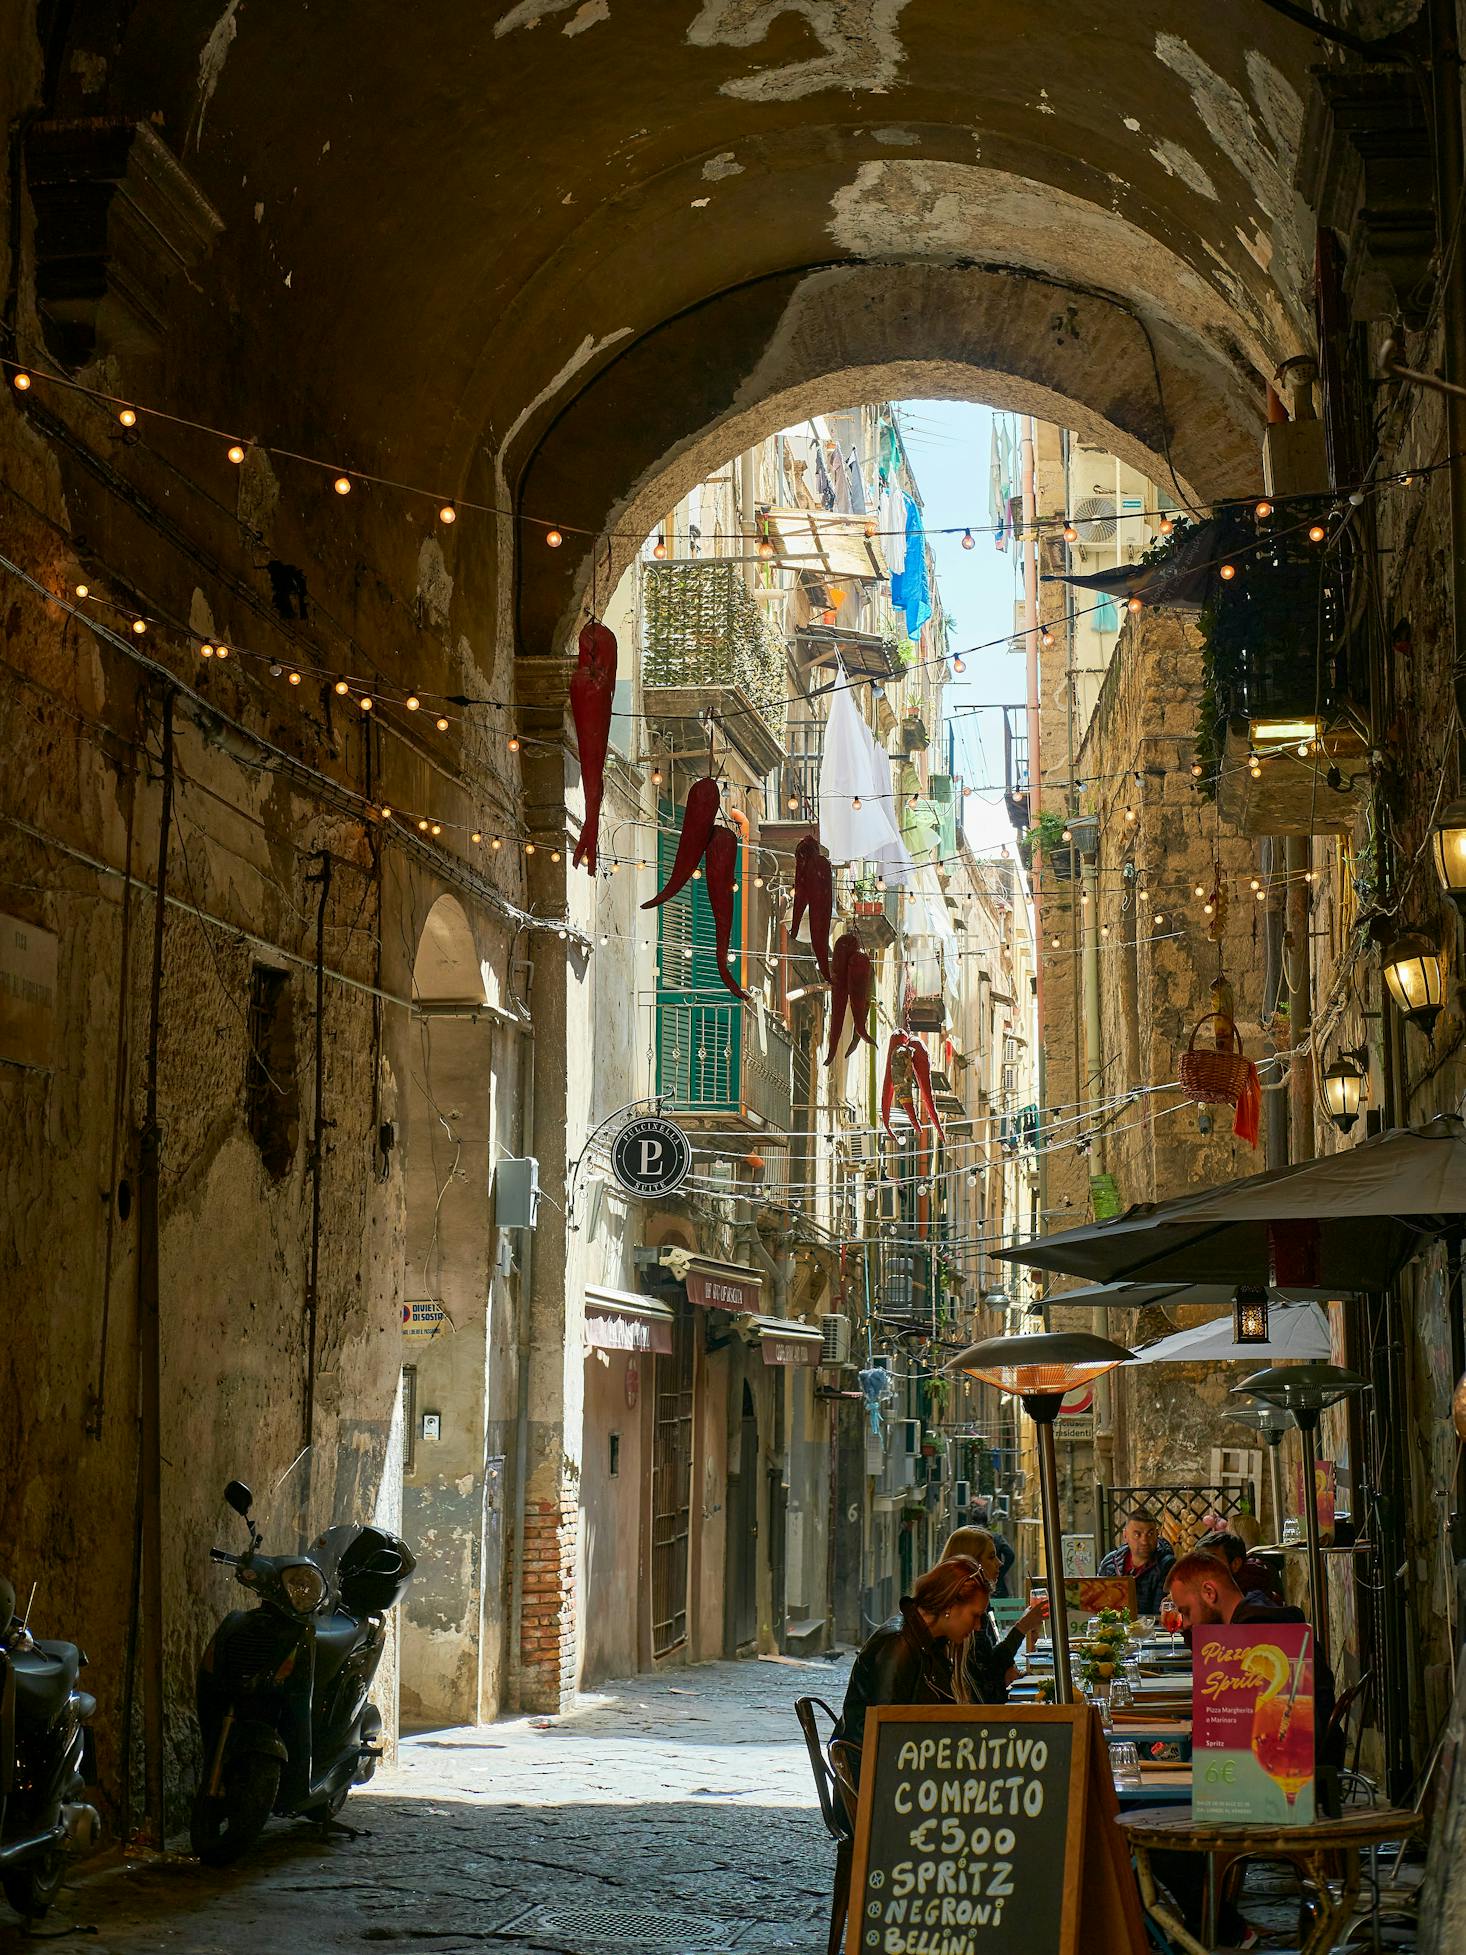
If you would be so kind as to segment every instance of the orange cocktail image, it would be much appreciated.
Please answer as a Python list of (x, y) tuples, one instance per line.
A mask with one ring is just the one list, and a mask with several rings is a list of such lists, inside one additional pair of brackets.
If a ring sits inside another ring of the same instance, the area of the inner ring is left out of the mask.
[(1298, 1689), (1302, 1658), (1296, 1672), (1281, 1650), (1272, 1645), (1262, 1645), (1248, 1652), (1245, 1667), (1265, 1680), (1254, 1707), (1251, 1748), (1259, 1765), (1283, 1791), (1290, 1809), (1300, 1791), (1315, 1775), (1314, 1698)]

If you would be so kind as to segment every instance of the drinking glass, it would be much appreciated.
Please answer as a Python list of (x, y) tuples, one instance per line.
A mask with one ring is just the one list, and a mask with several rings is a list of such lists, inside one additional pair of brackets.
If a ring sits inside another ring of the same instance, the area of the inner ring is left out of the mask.
[(1133, 1705), (1134, 1697), (1132, 1685), (1128, 1676), (1123, 1674), (1113, 1679), (1109, 1696), (1109, 1705), (1115, 1708), (1128, 1708)]
[(1098, 1715), (1101, 1729), (1108, 1734), (1113, 1728), (1112, 1705), (1113, 1697), (1097, 1696), (1090, 1698), (1093, 1706)]
[(1116, 1787), (1138, 1787), (1142, 1784), (1138, 1747), (1134, 1742), (1126, 1741), (1112, 1744), (1110, 1750), (1113, 1777)]

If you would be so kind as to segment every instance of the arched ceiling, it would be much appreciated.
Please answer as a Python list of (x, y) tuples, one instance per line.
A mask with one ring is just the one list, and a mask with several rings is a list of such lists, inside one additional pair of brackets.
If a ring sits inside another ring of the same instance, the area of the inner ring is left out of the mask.
[[(1327, 56), (1320, 42), (1254, 0), (1210, 8), (1100, 0), (1062, 11), (992, 0), (522, 0), (412, 8), (391, 0), (269, 8), (246, 0), (142, 0), (105, 31), (101, 0), (79, 0), (53, 62), (60, 111), (149, 118), (220, 212), (225, 227), (199, 282), (196, 350), (214, 330), (216, 414), (240, 391), (292, 432), (302, 419), (354, 464), (452, 490), (500, 484), (538, 515), (525, 486), (535, 470), (557, 494), (574, 460), (541, 455), (547, 436), (598, 384), (622, 428), (636, 420), (639, 389), (697, 393), (719, 360), (745, 378), (758, 364), (757, 331), (777, 329), (803, 280), (846, 267), (972, 268), (1040, 282), (1038, 306), (1061, 330), (1067, 307), (1107, 293), (1146, 326), (1163, 376), (1171, 434), (1208, 393), (1218, 442), (1210, 470), (1198, 442), (1189, 473), (1202, 493), (1233, 483), (1261, 419), (1264, 377), (1309, 338), (1312, 221), (1291, 183), (1310, 66)], [(1000, 335), (957, 356), (962, 368), (1051, 385), (1145, 448), (1162, 436), (1153, 377), (1117, 417), (1114, 378), (1097, 359), (1066, 359), (1058, 380), (1022, 373), (1024, 346)], [(627, 505), (647, 468), (677, 445), (672, 435), (653, 452), (587, 467), (586, 517)], [(921, 303), (913, 277), (909, 355), (950, 358)], [(888, 363), (889, 292), (879, 345), (862, 355), (851, 332), (849, 365)], [(737, 407), (725, 401), (684, 425), (687, 438)], [(675, 361), (647, 357), (681, 337)]]

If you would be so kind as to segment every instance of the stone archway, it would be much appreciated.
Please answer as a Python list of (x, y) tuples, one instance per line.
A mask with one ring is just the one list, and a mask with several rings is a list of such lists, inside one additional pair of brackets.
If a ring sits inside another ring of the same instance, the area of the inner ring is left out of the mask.
[(468, 918), (456, 897), (442, 895), (424, 919), (413, 968), (414, 1017), (406, 1056), (405, 1111), (404, 1453), (403, 1530), (419, 1554), (418, 1572), (403, 1609), (401, 1670), (404, 1723), (413, 1726), (475, 1722), (497, 1710), (502, 1656), (501, 1598), (503, 1562), (504, 1460), (489, 1447), (494, 1244), (488, 1193), (493, 1177), (496, 1082), (495, 1027), (485, 1005), (484, 971)]
[[(608, 593), (666, 509), (731, 455), (796, 419), (857, 401), (910, 396), (977, 399), (1064, 425), (1136, 465), (1183, 501), (1254, 488), (1265, 403), (1264, 376), (1236, 344), (1221, 350), (1193, 316), (1156, 327), (1141, 311), (1106, 293), (1007, 270), (904, 262), (824, 268), (737, 287), (630, 345), (563, 407), (528, 459), (520, 477), (518, 505), (525, 517), (555, 522), (567, 536), (563, 549), (546, 549), (534, 520), (519, 527), (515, 611), (520, 655), (543, 656), (568, 641), (592, 592)], [(1199, 281), (1177, 272), (1189, 310), (1202, 305)]]

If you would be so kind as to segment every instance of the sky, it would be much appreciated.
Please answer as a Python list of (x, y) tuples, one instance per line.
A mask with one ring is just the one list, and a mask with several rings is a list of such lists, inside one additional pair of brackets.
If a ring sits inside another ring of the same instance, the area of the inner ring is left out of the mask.
[[(1007, 649), (1013, 627), (1020, 559), (1014, 545), (999, 553), (990, 534), (989, 486), (993, 410), (986, 406), (949, 400), (916, 401), (898, 404), (899, 423), (920, 489), (928, 532), (955, 527), (958, 534), (932, 537), (943, 604), (955, 623), (950, 646), (965, 657), (966, 673), (948, 681), (946, 705), (958, 730), (958, 767), (976, 791), (965, 804), (963, 821), (972, 847), (982, 849), (1014, 839), (1003, 800), (1003, 725), (1000, 711), (962, 713), (963, 706), (1004, 702), (1022, 705), (1027, 697), (1024, 659)], [(976, 547), (969, 551), (961, 546), (961, 529), (973, 526)], [(967, 647), (998, 641), (991, 649), (968, 653)]]

